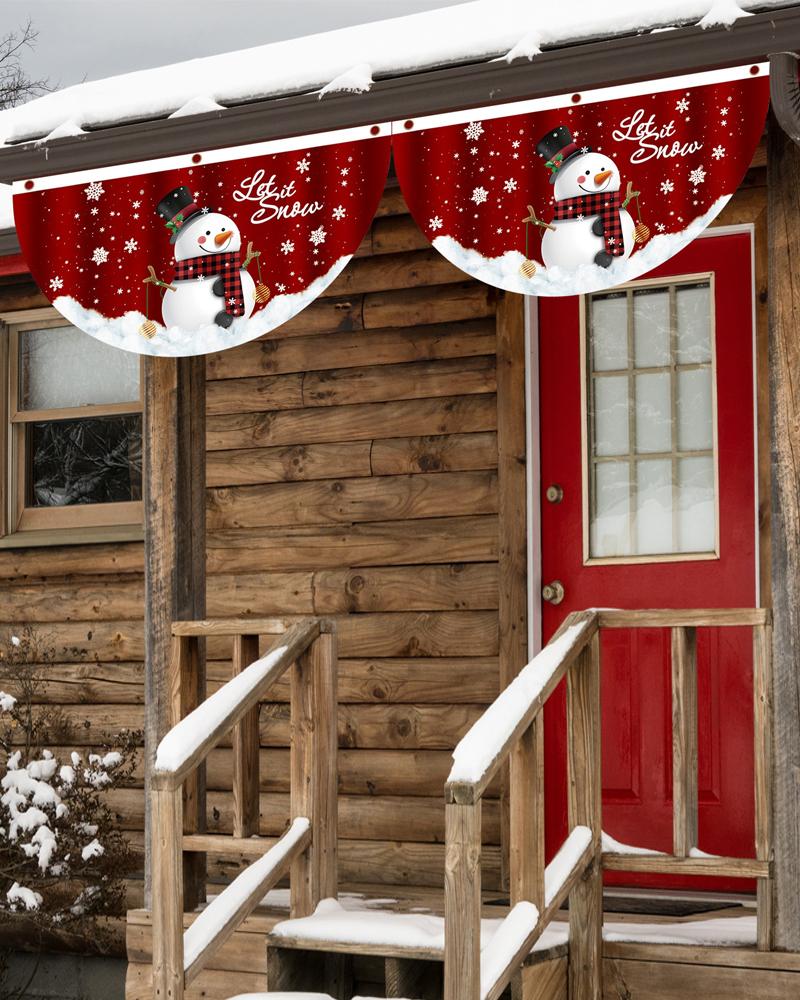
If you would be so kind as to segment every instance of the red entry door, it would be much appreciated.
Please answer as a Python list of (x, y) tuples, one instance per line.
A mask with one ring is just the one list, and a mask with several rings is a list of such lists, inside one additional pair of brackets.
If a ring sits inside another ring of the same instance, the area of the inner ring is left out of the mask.
[[(645, 279), (625, 288), (582, 298), (541, 299), (539, 305), (540, 407), (542, 499), (542, 580), (562, 582), (565, 597), (558, 605), (543, 601), (543, 634), (546, 641), (570, 611), (594, 607), (649, 608), (754, 606), (756, 599), (756, 548), (751, 237), (746, 232), (702, 237)], [(670, 637), (667, 629), (606, 632), (602, 644), (603, 828), (619, 841), (672, 851)], [(699, 746), (699, 847), (706, 852), (735, 856), (753, 855), (752, 670), (751, 636), (748, 629), (698, 630)], [(562, 691), (548, 713), (546, 729), (549, 845), (560, 844), (566, 824)], [(619, 876), (627, 884), (655, 884), (643, 876)], [(699, 881), (669, 882), (700, 888)]]

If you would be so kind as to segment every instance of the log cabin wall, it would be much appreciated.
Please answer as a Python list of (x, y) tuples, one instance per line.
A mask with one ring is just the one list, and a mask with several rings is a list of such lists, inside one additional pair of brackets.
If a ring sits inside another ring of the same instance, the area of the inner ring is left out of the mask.
[[(388, 190), (359, 254), (325, 296), (268, 337), (207, 359), (208, 615), (323, 614), (339, 618), (341, 668), (339, 737), (341, 877), (346, 882), (441, 886), (444, 872), (444, 785), (454, 744), (499, 691), (501, 644), (506, 671), (518, 670), (525, 658), (525, 564), (524, 375), (521, 301), (468, 280), (427, 245), (396, 191)], [(62, 750), (100, 746), (121, 728), (144, 728), (143, 544), (129, 543), (0, 550), (0, 627), (33, 624), (59, 651), (42, 699), (63, 707), (63, 724), (52, 740)], [(288, 704), (282, 702), (262, 708), (261, 832), (280, 833), (288, 815)], [(231, 751), (223, 747), (211, 756), (208, 778), (209, 830), (229, 831), (231, 820)], [(501, 791), (496, 788), (484, 814), (485, 885), (500, 887)], [(144, 800), (140, 765), (135, 788), (110, 793), (121, 822), (138, 848), (143, 848)], [(47, 304), (31, 284), (0, 286), (0, 310)], [(225, 646), (208, 644), (209, 690), (230, 676)], [(497, 411), (498, 343), (501, 381), (510, 405)], [(141, 881), (130, 886), (129, 906), (142, 906)], [(232, 868), (211, 870), (211, 878), (230, 874)]]

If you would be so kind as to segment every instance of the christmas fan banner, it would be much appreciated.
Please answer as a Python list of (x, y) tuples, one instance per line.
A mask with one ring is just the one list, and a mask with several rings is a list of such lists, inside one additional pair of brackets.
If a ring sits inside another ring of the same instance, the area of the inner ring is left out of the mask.
[(510, 291), (543, 296), (560, 296), (591, 292), (635, 279), (671, 258), (709, 225), (739, 186), (763, 132), (769, 99), (768, 64), (741, 67), (393, 123), (393, 152), (399, 183), (414, 219), (437, 250), (453, 264), (479, 280)]
[(14, 216), (22, 251), (36, 281), (58, 311), (75, 326), (110, 345), (143, 354), (181, 356), (215, 352), (253, 339), (285, 323), (322, 294), (348, 263), (370, 226), (386, 182), (392, 137), (386, 124), (321, 134), (20, 182), (14, 185)]

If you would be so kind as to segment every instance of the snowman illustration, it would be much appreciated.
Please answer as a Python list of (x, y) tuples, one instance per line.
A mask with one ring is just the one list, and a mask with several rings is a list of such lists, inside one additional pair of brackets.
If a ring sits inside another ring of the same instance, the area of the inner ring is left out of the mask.
[[(236, 224), (229, 216), (197, 206), (188, 187), (180, 186), (172, 190), (158, 203), (157, 212), (165, 221), (174, 249), (175, 269), (172, 283), (161, 281), (151, 266), (144, 282), (164, 289), (162, 315), (164, 324), (190, 330), (211, 324), (227, 329), (237, 317), (249, 318), (253, 313), (256, 301), (263, 302), (269, 297), (269, 290), (262, 284), (256, 285), (247, 269), (251, 261), (261, 256), (249, 243), (243, 258), (241, 234)], [(146, 338), (155, 335), (155, 326), (148, 317), (141, 331)]]
[(650, 233), (641, 221), (638, 227), (627, 210), (628, 203), (639, 195), (629, 182), (625, 194), (621, 194), (621, 174), (616, 164), (609, 156), (594, 151), (587, 145), (578, 147), (568, 127), (560, 125), (542, 137), (535, 148), (551, 172), (550, 182), (554, 187), (554, 212), (550, 224), (537, 219), (532, 209), (526, 223), (533, 222), (544, 230), (541, 243), (541, 252), (545, 266), (573, 269), (590, 263), (607, 269), (615, 258), (629, 258), (636, 242), (644, 242)]

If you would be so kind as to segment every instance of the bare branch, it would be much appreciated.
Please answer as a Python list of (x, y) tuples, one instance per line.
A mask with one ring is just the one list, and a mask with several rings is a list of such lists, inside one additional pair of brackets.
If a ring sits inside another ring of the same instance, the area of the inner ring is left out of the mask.
[(11, 31), (0, 37), (0, 110), (12, 107), (37, 96), (51, 88), (48, 79), (31, 79), (24, 69), (23, 58), (25, 51), (34, 48), (39, 33), (33, 28), (32, 20), (28, 19), (19, 29)]

